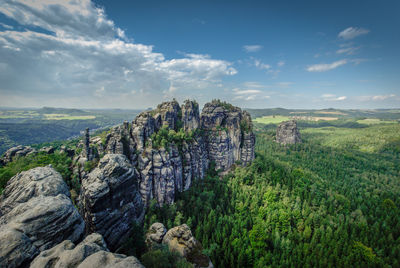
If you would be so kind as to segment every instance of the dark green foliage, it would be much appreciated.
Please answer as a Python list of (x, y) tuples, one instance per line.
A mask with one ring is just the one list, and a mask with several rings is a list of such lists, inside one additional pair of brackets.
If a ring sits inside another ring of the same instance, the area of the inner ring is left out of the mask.
[(184, 258), (180, 257), (178, 253), (169, 251), (168, 247), (164, 245), (160, 245), (155, 247), (154, 249), (144, 254), (141, 259), (142, 264), (147, 268), (186, 268), (193, 267), (193, 265), (187, 262)]
[(232, 105), (232, 104), (225, 102), (227, 101), (222, 101), (218, 99), (214, 99), (213, 98), (212, 103), (217, 104), (222, 107), (228, 111), (232, 111), (235, 110), (235, 106)]
[(93, 160), (85, 162), (84, 167), (84, 171), (89, 172), (93, 170), (97, 165), (98, 163), (98, 159), (94, 159), (96, 160)]
[(188, 223), (196, 239), (200, 241), (216, 267), (383, 267), (388, 266), (399, 267), (400, 251), (400, 190), (399, 186), (400, 174), (399, 160), (396, 155), (366, 153), (354, 150), (325, 147), (311, 142), (285, 147), (276, 144), (272, 139), (272, 133), (258, 134), (256, 147), (257, 157), (249, 167), (243, 168), (237, 167), (233, 174), (220, 179), (213, 174), (202, 180), (197, 181), (191, 189), (180, 194), (175, 204), (161, 207), (151, 206), (146, 215), (145, 226), (157, 221), (163, 222), (168, 228), (172, 227), (177, 217), (179, 221)]
[(51, 164), (62, 176), (71, 187), (72, 183), (71, 178), (72, 173), (70, 167), (72, 160), (65, 154), (56, 153), (52, 154), (47, 154), (42, 152), (37, 154), (36, 154), (14, 159), (14, 161), (7, 164), (6, 166), (0, 167), (0, 193), (2, 192), (8, 180), (13, 176), (22, 171), (25, 171), (35, 167), (44, 166)]
[(139, 258), (140, 258), (145, 251), (146, 249), (144, 233), (142, 226), (134, 222), (130, 232), (129, 238), (125, 242), (118, 251), (120, 253), (131, 256), (135, 256)]
[(152, 144), (153, 148), (164, 148), (168, 149), (170, 144), (173, 143), (180, 147), (184, 141), (189, 142), (190, 142), (194, 139), (195, 135), (195, 133), (191, 131), (186, 132), (181, 128), (177, 131), (170, 129), (166, 126), (164, 126), (157, 132), (152, 134), (151, 137)]

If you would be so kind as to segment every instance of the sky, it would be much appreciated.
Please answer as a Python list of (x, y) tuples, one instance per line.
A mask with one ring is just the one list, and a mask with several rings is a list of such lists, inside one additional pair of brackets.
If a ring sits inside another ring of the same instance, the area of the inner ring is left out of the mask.
[(174, 98), (181, 102), (186, 99), (196, 99), (201, 105), (217, 98), (244, 108), (269, 108), (278, 107), (300, 109), (340, 108), (351, 109), (400, 108), (400, 1), (237, 1), (181, 1), (149, 0), (145, 1), (63, 0), (0, 0), (0, 106), (15, 107), (44, 107), (145, 109)]

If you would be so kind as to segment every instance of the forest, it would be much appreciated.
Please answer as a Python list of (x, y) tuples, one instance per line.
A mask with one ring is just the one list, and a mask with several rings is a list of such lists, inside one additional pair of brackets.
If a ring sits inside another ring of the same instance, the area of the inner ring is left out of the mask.
[[(335, 126), (326, 126), (322, 123), (299, 122), (303, 142), (295, 145), (281, 146), (274, 141), (276, 125), (256, 124), (256, 159), (247, 167), (235, 166), (230, 173), (222, 177), (212, 168), (203, 180), (197, 180), (192, 188), (179, 194), (174, 204), (160, 207), (153, 200), (148, 208), (143, 226), (135, 225), (129, 239), (120, 252), (138, 257), (146, 267), (191, 267), (188, 263), (165, 247), (146, 252), (144, 241), (146, 231), (153, 222), (161, 222), (168, 228), (185, 223), (190, 226), (194, 236), (201, 242), (205, 253), (210, 257), (215, 267), (400, 267), (400, 150), (400, 123), (364, 125), (353, 121), (354, 125), (343, 125), (338, 121)], [(20, 158), (0, 168), (0, 192), (9, 178), (21, 171), (37, 166), (52, 164), (62, 175), (71, 189), (72, 194), (79, 192), (79, 183), (70, 171), (71, 159), (60, 153), (49, 155), (41, 153), (36, 156)], [(179, 133), (172, 133), (171, 139), (180, 138)], [(68, 146), (74, 146), (76, 141), (68, 141)], [(48, 145), (58, 146), (62, 143), (49, 143)]]
[[(399, 156), (395, 150), (383, 151), (385, 146), (376, 146), (367, 152), (355, 147), (342, 146), (339, 132), (329, 147), (304, 130), (304, 143), (284, 147), (274, 142), (274, 132), (264, 130), (257, 133), (256, 160), (248, 167), (236, 167), (232, 173), (222, 178), (211, 172), (206, 179), (197, 182), (195, 186), (180, 195), (176, 203), (170, 206), (159, 207), (153, 202), (146, 215), (144, 230), (154, 222), (160, 221), (168, 228), (186, 222), (191, 228), (196, 238), (200, 241), (216, 267), (399, 267), (400, 253), (400, 175)], [(375, 131), (376, 135), (369, 135), (371, 144), (381, 133)], [(382, 128), (384, 132), (389, 135), (395, 130)], [(400, 125), (393, 125), (398, 129)]]

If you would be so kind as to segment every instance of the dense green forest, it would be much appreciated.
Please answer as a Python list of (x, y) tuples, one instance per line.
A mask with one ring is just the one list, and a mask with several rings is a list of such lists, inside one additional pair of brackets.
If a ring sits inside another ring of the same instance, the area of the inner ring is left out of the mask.
[[(195, 186), (180, 195), (174, 205), (159, 208), (153, 202), (146, 215), (145, 229), (155, 221), (163, 222), (168, 228), (183, 223), (190, 225), (195, 236), (203, 245), (216, 267), (394, 267), (400, 267), (400, 159), (395, 153), (365, 152), (356, 148), (329, 147), (314, 139), (312, 135), (305, 133), (303, 144), (284, 147), (275, 143), (273, 131), (262, 131), (257, 134), (256, 159), (248, 168), (237, 167), (232, 174), (219, 178), (214, 174), (209, 174), (206, 179), (197, 182)], [(378, 136), (371, 136), (371, 141)]]
[[(174, 205), (159, 207), (152, 201), (147, 211), (144, 226), (133, 226), (132, 235), (121, 252), (139, 257), (149, 267), (158, 267), (162, 262), (167, 267), (189, 267), (186, 262), (162, 247), (146, 252), (144, 241), (145, 232), (152, 223), (160, 221), (168, 228), (185, 223), (189, 225), (194, 235), (203, 245), (205, 254), (209, 255), (215, 267), (400, 267), (400, 134), (400, 123), (364, 125), (353, 120), (353, 124), (339, 120), (326, 127), (326, 122), (299, 122), (303, 143), (289, 146), (281, 146), (274, 141), (276, 125), (257, 124), (256, 160), (248, 167), (235, 167), (230, 174), (220, 177), (211, 169), (205, 179), (196, 181), (193, 187), (179, 195)], [(72, 160), (65, 155), (57, 153), (51, 155), (42, 154), (20, 158), (0, 168), (0, 191), (10, 177), (21, 171), (37, 166), (51, 164), (61, 173), (73, 192), (79, 192), (79, 183), (72, 177), (70, 167)], [(70, 141), (67, 146), (73, 146), (78, 141)], [(52, 143), (56, 147), (62, 143)]]

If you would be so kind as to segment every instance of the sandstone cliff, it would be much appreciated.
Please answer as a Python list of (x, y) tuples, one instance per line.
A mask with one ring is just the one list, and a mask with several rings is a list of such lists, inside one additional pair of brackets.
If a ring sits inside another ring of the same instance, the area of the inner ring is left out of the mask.
[(301, 141), (299, 130), (298, 130), (296, 121), (292, 120), (288, 121), (286, 121), (281, 123), (277, 128), (276, 137), (276, 142), (277, 142), (284, 145), (289, 144), (291, 144), (300, 143)]
[[(85, 140), (85, 148), (95, 146), (100, 154), (123, 154), (137, 171), (138, 175), (139, 189), (144, 205), (148, 204), (149, 200), (155, 198), (160, 205), (173, 203), (177, 192), (187, 190), (192, 184), (194, 180), (203, 178), (211, 164), (218, 171), (228, 171), (233, 164), (248, 165), (254, 158), (254, 151), (255, 137), (252, 131), (252, 124), (250, 115), (239, 108), (217, 100), (207, 103), (200, 114), (199, 105), (194, 101), (185, 101), (181, 107), (177, 101), (173, 101), (161, 103), (155, 110), (142, 112), (130, 123), (126, 122), (122, 125), (113, 128), (101, 143), (98, 139), (91, 139), (89, 145)], [(81, 159), (92, 159), (85, 149)], [(85, 173), (82, 178), (89, 175)]]

